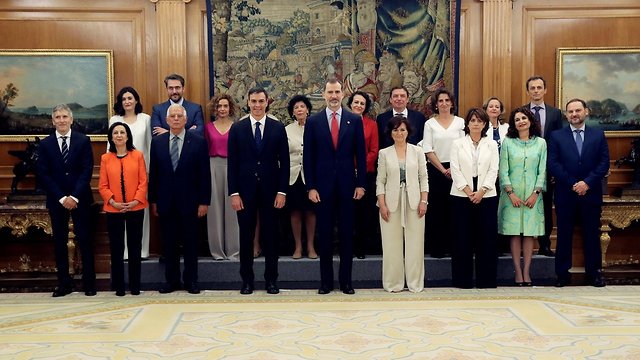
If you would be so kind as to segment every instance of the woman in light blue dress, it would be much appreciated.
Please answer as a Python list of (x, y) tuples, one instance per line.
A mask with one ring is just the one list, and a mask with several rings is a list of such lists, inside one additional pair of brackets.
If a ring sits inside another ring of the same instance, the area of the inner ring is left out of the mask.
[[(499, 170), (499, 177), (502, 190), (499, 201), (498, 220), (499, 233), (511, 237), (510, 244), (515, 271), (515, 285), (520, 286), (531, 286), (530, 267), (533, 253), (534, 237), (544, 235), (544, 210), (541, 192), (546, 189), (546, 163), (547, 153), (545, 140), (541, 136), (541, 129), (540, 124), (528, 108), (523, 107), (512, 110), (509, 120), (509, 129), (501, 147)], [(521, 267), (520, 253), (524, 259)]]

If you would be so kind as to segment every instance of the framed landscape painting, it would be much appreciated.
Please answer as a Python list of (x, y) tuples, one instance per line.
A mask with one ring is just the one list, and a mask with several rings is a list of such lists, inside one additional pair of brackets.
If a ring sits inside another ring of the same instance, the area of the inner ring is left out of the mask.
[(113, 112), (114, 91), (113, 86), (113, 54), (111, 50), (0, 50), (0, 141), (23, 141), (48, 135), (54, 130), (51, 119), (51, 109), (58, 104), (68, 104), (72, 111), (74, 120), (73, 129), (87, 134), (94, 140), (105, 140), (108, 126), (108, 120)]
[(557, 89), (556, 96), (559, 108), (564, 109), (567, 101), (573, 98), (579, 98), (585, 100), (590, 110), (590, 114), (586, 122), (591, 126), (598, 126), (605, 130), (607, 136), (614, 137), (635, 137), (640, 135), (640, 48), (616, 47), (607, 47), (603, 48), (557, 48)]

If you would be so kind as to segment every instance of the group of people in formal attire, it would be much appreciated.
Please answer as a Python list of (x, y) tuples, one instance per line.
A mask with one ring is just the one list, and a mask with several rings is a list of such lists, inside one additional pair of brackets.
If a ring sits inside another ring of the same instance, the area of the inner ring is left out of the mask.
[[(294, 243), (293, 258), (319, 258), (321, 279), (318, 294), (328, 294), (334, 290), (334, 231), (337, 227), (338, 285), (343, 294), (355, 294), (352, 279), (353, 257), (363, 258), (380, 230), (382, 257), (382, 286), (388, 292), (423, 291), (425, 282), (424, 250), (436, 259), (451, 255), (452, 285), (459, 288), (496, 288), (500, 240), (508, 241), (514, 265), (514, 285), (532, 286), (530, 273), (536, 237), (540, 243), (539, 255), (554, 256), (550, 244), (552, 202), (555, 195), (557, 221), (556, 286), (570, 285), (571, 254), (574, 223), (579, 219), (583, 230), (587, 282), (594, 286), (603, 286), (597, 226), (602, 202), (601, 181), (608, 173), (609, 155), (603, 131), (584, 124), (589, 111), (583, 99), (569, 100), (565, 110), (568, 126), (563, 126), (563, 112), (544, 103), (547, 82), (538, 75), (526, 80), (526, 90), (532, 103), (514, 109), (503, 123), (504, 106), (498, 98), (490, 98), (483, 106), (470, 109), (464, 118), (456, 116), (455, 98), (449, 90), (439, 89), (431, 97), (432, 118), (407, 108), (410, 92), (401, 85), (390, 90), (391, 110), (371, 118), (372, 100), (368, 94), (356, 90), (345, 102), (342, 82), (328, 78), (322, 93), (326, 106), (315, 113), (309, 98), (299, 94), (290, 99), (287, 110), (293, 121), (287, 126), (269, 114), (270, 99), (267, 90), (255, 87), (247, 92), (249, 114), (236, 121), (238, 109), (230, 95), (218, 94), (207, 104), (213, 120), (205, 124), (201, 107), (184, 99), (184, 78), (174, 73), (164, 78), (169, 100), (153, 107), (152, 116), (144, 114), (138, 93), (131, 86), (119, 90), (107, 134), (107, 152), (101, 156), (98, 188), (106, 215), (111, 255), (111, 282), (116, 295), (125, 296), (127, 282), (131, 295), (140, 295), (141, 259), (149, 256), (149, 215), (159, 217), (166, 279), (159, 293), (169, 293), (182, 288), (192, 294), (200, 293), (198, 282), (198, 222), (206, 215), (209, 249), (214, 260), (240, 260), (241, 294), (254, 293), (254, 259), (260, 252), (265, 258), (264, 286), (268, 294), (278, 294), (279, 217), (285, 205), (289, 210)], [(68, 221), (72, 217), (77, 242), (81, 250), (83, 289), (88, 297), (96, 294), (89, 206), (93, 203), (90, 183), (94, 163), (89, 137), (71, 129), (73, 114), (67, 105), (56, 106), (52, 111), (55, 133), (43, 140), (39, 149), (38, 175), (45, 190), (52, 223), (59, 283), (52, 296), (64, 296), (74, 289), (67, 258)], [(124, 280), (125, 258), (128, 266), (129, 281)], [(180, 266), (181, 254), (184, 258), (184, 272)]]

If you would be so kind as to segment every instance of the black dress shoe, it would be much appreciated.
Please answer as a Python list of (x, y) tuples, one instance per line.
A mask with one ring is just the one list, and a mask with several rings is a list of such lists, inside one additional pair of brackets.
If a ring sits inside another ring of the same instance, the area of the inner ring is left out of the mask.
[(248, 295), (253, 293), (254, 288), (253, 284), (248, 283), (244, 283), (240, 291), (240, 294), (244, 295)]
[(86, 295), (84, 296), (93, 296), (97, 295), (97, 293), (95, 289), (88, 289), (90, 290), (85, 290), (84, 294)]
[(344, 294), (351, 295), (355, 294), (355, 291), (351, 285), (341, 286), (341, 290)]
[(125, 290), (117, 290), (115, 293), (115, 295), (120, 297), (125, 296)]
[(555, 287), (563, 287), (571, 284), (571, 278), (569, 277), (558, 277), (555, 284)]
[(179, 286), (174, 285), (172, 284), (166, 283), (158, 290), (160, 294), (166, 294), (171, 293), (179, 289)]
[(72, 292), (72, 288), (68, 286), (59, 286), (55, 288), (52, 294), (52, 297), (61, 297), (71, 293)]
[(548, 247), (543, 247), (538, 250), (538, 255), (541, 255), (549, 257), (554, 257), (555, 255), (555, 253)]
[(599, 275), (589, 281), (589, 285), (590, 285), (594, 287), (605, 287), (606, 285), (606, 283), (603, 277)]
[(199, 287), (197, 283), (195, 282), (194, 282), (190, 284), (185, 288), (189, 294), (198, 294), (201, 292)]
[(275, 282), (267, 282), (266, 288), (266, 292), (269, 294), (277, 294), (279, 293), (279, 289)]
[(332, 289), (331, 289), (327, 287), (320, 287), (318, 291), (318, 294), (323, 295), (331, 293)]
[(138, 296), (136, 295), (140, 295), (140, 290), (138, 289), (133, 289), (130, 291), (131, 295)]
[(364, 259), (367, 257), (363, 254), (357, 254), (356, 257), (358, 259)]

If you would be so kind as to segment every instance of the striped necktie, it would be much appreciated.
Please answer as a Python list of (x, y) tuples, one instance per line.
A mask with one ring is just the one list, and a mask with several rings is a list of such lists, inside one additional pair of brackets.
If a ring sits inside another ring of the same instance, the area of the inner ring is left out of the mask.
[(62, 141), (61, 148), (61, 152), (64, 163), (67, 164), (68, 160), (69, 153), (69, 149), (66, 140), (69, 137), (67, 136), (61, 136)]
[(175, 171), (178, 165), (179, 157), (179, 152), (178, 145), (179, 137), (175, 135), (172, 139), (172, 141), (170, 149), (170, 156), (172, 164), (173, 170)]

